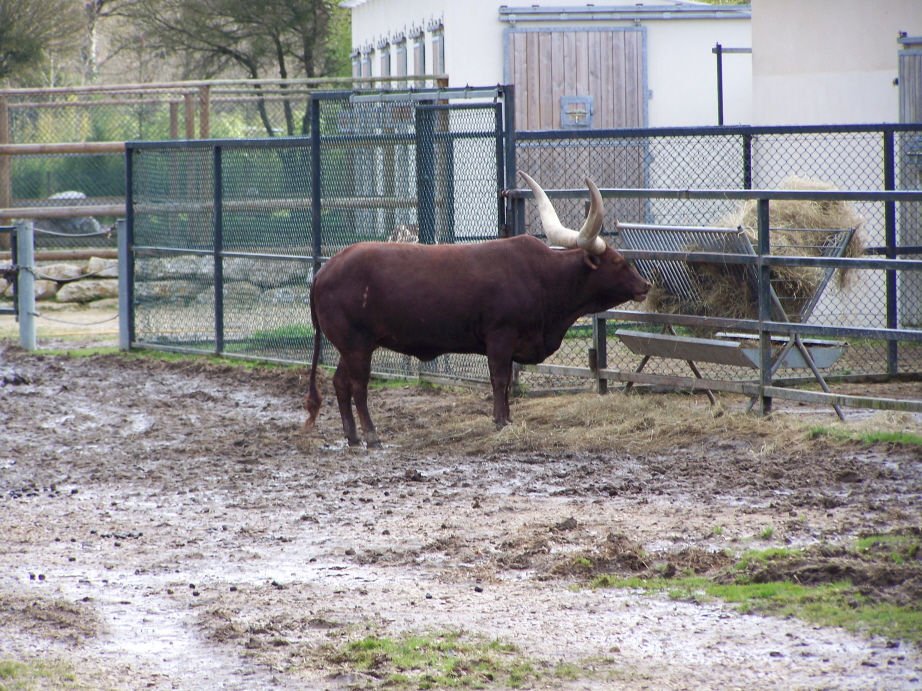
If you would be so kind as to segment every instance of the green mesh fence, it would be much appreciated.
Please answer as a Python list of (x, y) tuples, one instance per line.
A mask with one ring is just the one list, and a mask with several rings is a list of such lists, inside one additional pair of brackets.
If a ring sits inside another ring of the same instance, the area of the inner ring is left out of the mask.
[[(306, 137), (279, 139), (131, 143), (131, 230), (134, 247), (134, 341), (144, 346), (217, 352), (235, 356), (298, 362), (309, 362), (314, 338), (309, 312), (309, 290), (314, 270), (327, 258), (356, 241), (393, 241), (410, 234), (423, 243), (468, 243), (497, 237), (500, 222), (497, 201), (502, 182), (497, 152), (499, 106), (494, 102), (453, 104), (417, 96), (400, 101), (357, 99), (347, 94), (317, 94)], [(485, 358), (452, 354), (427, 363), (379, 349), (372, 365), (377, 374), (444, 377), (480, 381), (487, 379)], [(323, 364), (334, 365), (338, 356), (328, 344), (323, 351)]]
[[(841, 190), (919, 190), (922, 186), (922, 126), (895, 126), (890, 133), (878, 128), (745, 128), (587, 132), (548, 132), (518, 133), (516, 166), (536, 178), (545, 189), (581, 189), (587, 176), (601, 188), (719, 190), (784, 188), (805, 179), (827, 183)], [(913, 271), (897, 272), (897, 290), (890, 292), (892, 304), (888, 310), (887, 272), (863, 269), (853, 271), (843, 284), (834, 278), (823, 292), (822, 298), (805, 320), (808, 324), (868, 328), (919, 328), (922, 321), (922, 274)], [(607, 235), (617, 246), (613, 221), (685, 226), (732, 226), (743, 202), (718, 199), (663, 199), (619, 198), (606, 200)], [(889, 203), (892, 218), (888, 226), (888, 202), (848, 202), (859, 221), (859, 238), (870, 254), (884, 255), (889, 228), (896, 246), (906, 248), (900, 258), (917, 258), (922, 239), (922, 217), (918, 203)], [(896, 353), (889, 353), (886, 340), (853, 339), (828, 374), (854, 375), (890, 372), (897, 359), (899, 371), (919, 371), (922, 366), (922, 347), (914, 343), (900, 343)], [(618, 327), (660, 331), (660, 326), (608, 322), (608, 365), (613, 370), (635, 370), (642, 358), (634, 355), (612, 335)], [(584, 338), (569, 338), (552, 358), (555, 364), (586, 367), (588, 324), (578, 331)], [(584, 199), (554, 199), (564, 225), (579, 227), (585, 217)], [(753, 379), (753, 370), (704, 363), (700, 366), (705, 377), (724, 379)], [(644, 372), (674, 376), (693, 376), (682, 360), (652, 359)], [(526, 205), (525, 232), (541, 235), (540, 225), (530, 203)], [(802, 376), (805, 372), (781, 369), (779, 376)], [(557, 377), (543, 377), (538, 386), (553, 386)], [(679, 327), (680, 335), (712, 335)], [(623, 309), (649, 310), (649, 306), (628, 304)], [(697, 315), (704, 312), (679, 310), (672, 313)], [(786, 253), (778, 241), (772, 252)]]

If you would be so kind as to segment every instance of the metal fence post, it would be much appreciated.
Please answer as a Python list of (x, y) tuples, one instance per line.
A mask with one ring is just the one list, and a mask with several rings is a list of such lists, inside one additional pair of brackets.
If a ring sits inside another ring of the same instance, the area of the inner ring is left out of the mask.
[(769, 200), (761, 197), (758, 201), (758, 289), (759, 353), (759, 415), (764, 416), (771, 413), (772, 405), (772, 397), (764, 395), (764, 388), (772, 384), (772, 364), (771, 335), (764, 327), (764, 322), (771, 320), (771, 295), (770, 272), (772, 268), (763, 261), (770, 253), (770, 221)]
[(32, 221), (23, 221), (17, 224), (16, 238), (17, 244), (17, 259), (19, 267), (17, 288), (20, 330), (20, 346), (27, 351), (37, 351), (35, 320), (36, 315), (35, 298), (34, 253), (34, 238)]
[(128, 227), (125, 219), (118, 219), (117, 224), (118, 262), (119, 350), (128, 351), (131, 347), (131, 325), (133, 321), (132, 307), (133, 285), (133, 269), (130, 254), (130, 245), (128, 235)]
[[(886, 329), (898, 329), (898, 303), (897, 272), (893, 270), (886, 270), (885, 275), (886, 307)], [(887, 200), (884, 204), (885, 226), (885, 251), (887, 259), (897, 259), (896, 202)], [(895, 190), (895, 172), (894, 135), (893, 131), (883, 132), (884, 190)], [(887, 340), (887, 374), (892, 375), (898, 373), (898, 342), (894, 340)]]
[(213, 154), (214, 176), (214, 188), (213, 192), (214, 204), (214, 233), (213, 242), (214, 262), (215, 332), (216, 341), (215, 346), (216, 354), (221, 354), (224, 349), (224, 311), (223, 248), (223, 187), (222, 164), (222, 147), (215, 145)]
[(416, 110), (416, 173), (418, 204), (417, 209), (419, 241), (424, 244), (434, 244), (435, 240), (435, 143), (434, 112), (421, 103)]
[(601, 375), (601, 371), (607, 368), (607, 321), (604, 317), (593, 316), (593, 348), (590, 352), (594, 351), (594, 356), (590, 355), (590, 368), (593, 369), (597, 380), (597, 390), (600, 395), (604, 395), (608, 393), (608, 380)]

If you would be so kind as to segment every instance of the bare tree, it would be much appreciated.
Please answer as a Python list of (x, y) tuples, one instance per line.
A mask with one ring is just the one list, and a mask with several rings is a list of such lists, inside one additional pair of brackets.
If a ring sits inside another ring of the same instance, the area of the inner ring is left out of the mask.
[[(185, 58), (185, 76), (199, 78), (240, 75), (250, 79), (311, 77), (326, 76), (331, 62), (330, 53), (337, 21), (342, 21), (343, 11), (331, 0), (157, 0), (130, 3), (123, 11), (135, 27), (143, 33), (148, 49), (169, 55), (182, 54)], [(284, 99), (287, 134), (307, 131), (306, 112), (297, 128), (290, 101)], [(269, 135), (276, 134), (266, 114), (264, 101), (260, 100), (258, 109)]]
[(84, 30), (84, 20), (79, 4), (71, 0), (0, 0), (0, 79), (14, 80), (23, 83), (44, 81), (53, 85), (56, 80), (54, 67), (57, 60), (75, 51)]

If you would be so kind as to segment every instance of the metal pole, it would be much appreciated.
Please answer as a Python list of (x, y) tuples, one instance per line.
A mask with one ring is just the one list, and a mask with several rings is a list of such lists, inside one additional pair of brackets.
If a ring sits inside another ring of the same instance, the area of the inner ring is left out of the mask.
[(752, 189), (752, 134), (744, 134), (742, 138), (743, 144), (743, 189)]
[[(898, 320), (898, 279), (896, 270), (887, 270), (885, 274), (886, 308), (886, 329), (896, 329)], [(897, 254), (896, 203), (892, 201), (884, 202), (885, 220), (885, 238), (886, 258), (896, 260)], [(884, 190), (895, 190), (895, 173), (894, 134), (892, 130), (883, 133), (884, 185)], [(898, 342), (890, 339), (887, 344), (887, 372), (892, 375), (898, 373)]]
[(117, 223), (118, 265), (119, 335), (119, 349), (123, 351), (130, 351), (131, 343), (130, 325), (131, 321), (131, 284), (132, 272), (129, 267), (130, 261), (130, 246), (128, 240), (127, 226), (124, 219), (118, 219)]
[(593, 337), (595, 356), (594, 368), (597, 381), (597, 390), (600, 395), (604, 395), (608, 393), (608, 380), (601, 376), (600, 371), (607, 368), (607, 322), (605, 318), (594, 316), (593, 321)]
[(32, 221), (21, 221), (17, 226), (16, 236), (17, 242), (17, 258), (19, 267), (17, 288), (20, 330), (20, 346), (27, 351), (37, 351), (35, 319), (36, 315), (35, 296), (33, 225)]
[[(120, 348), (128, 350), (135, 339), (134, 289), (134, 276), (135, 266), (133, 250), (134, 238), (133, 157), (136, 151), (129, 148), (126, 151), (126, 201), (124, 227), (124, 233), (119, 233), (119, 280), (124, 282), (124, 289), (120, 284)], [(122, 333), (122, 319), (125, 319), (124, 337)], [(121, 242), (125, 242), (122, 250)]]
[(313, 276), (315, 277), (320, 268), (320, 262), (322, 250), (322, 225), (321, 202), (322, 191), (321, 178), (321, 148), (320, 99), (310, 98), (310, 109), (311, 163), (310, 167), (311, 181), (311, 220), (313, 248)]
[(720, 43), (717, 43), (714, 50), (716, 55), (717, 75), (717, 96), (718, 118), (718, 125), (721, 126), (724, 124), (723, 106), (723, 82), (722, 59), (722, 47)]
[(423, 244), (434, 244), (436, 225), (435, 202), (435, 142), (434, 113), (425, 103), (421, 103), (416, 110), (416, 135), (417, 139), (416, 152), (416, 184), (418, 200), (417, 207), (417, 216), (419, 240)]
[(771, 414), (772, 404), (772, 398), (764, 395), (764, 388), (770, 386), (772, 382), (772, 365), (771, 334), (763, 328), (765, 322), (771, 320), (771, 300), (770, 267), (761, 260), (771, 253), (770, 244), (770, 226), (769, 199), (758, 199), (758, 260), (759, 264), (758, 281), (759, 352), (760, 360), (759, 372), (760, 376), (759, 415), (764, 416)]
[[(505, 177), (505, 184), (507, 188), (515, 189), (517, 185), (516, 138), (515, 107), (515, 85), (505, 85), (503, 89), (504, 93)], [(506, 212), (507, 236), (514, 236), (524, 233), (524, 200), (514, 199), (516, 200), (507, 200)]]
[(214, 188), (213, 192), (214, 204), (214, 235), (213, 239), (214, 261), (215, 323), (215, 335), (216, 339), (215, 348), (216, 354), (221, 354), (224, 350), (224, 311), (223, 296), (224, 292), (223, 267), (223, 199), (222, 152), (221, 146), (215, 146), (213, 155), (214, 173)]

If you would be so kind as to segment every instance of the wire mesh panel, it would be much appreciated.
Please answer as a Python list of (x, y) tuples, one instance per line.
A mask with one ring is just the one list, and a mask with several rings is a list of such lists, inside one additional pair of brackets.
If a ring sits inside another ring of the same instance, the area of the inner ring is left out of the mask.
[[(285, 139), (131, 143), (131, 225), (135, 252), (134, 311), (135, 342), (154, 347), (211, 350), (229, 355), (308, 363), (315, 336), (310, 320), (309, 293), (315, 269), (339, 250), (360, 241), (476, 242), (497, 237), (500, 219), (496, 198), (502, 185), (497, 143), (501, 103), (453, 103), (419, 95), (401, 100), (377, 98), (367, 92), (316, 94), (311, 107), (308, 136)], [(449, 354), (427, 364), (383, 349), (374, 355), (373, 370), (380, 374), (445, 377), (479, 381), (488, 380), (485, 357)], [(322, 353), (323, 364), (336, 365), (338, 355), (327, 343)]]
[[(718, 190), (731, 189), (852, 190), (919, 189), (922, 169), (922, 126), (887, 127), (646, 129), (584, 132), (521, 132), (517, 134), (517, 165), (549, 189), (584, 189), (583, 177), (590, 177), (602, 188)], [(811, 325), (877, 328), (922, 324), (922, 280), (912, 272), (901, 272), (891, 292), (887, 271), (862, 269), (836, 272), (807, 318)], [(856, 235), (845, 256), (884, 254), (891, 245), (894, 256), (917, 257), (922, 238), (919, 204), (858, 201), (823, 202), (805, 205), (813, 216), (840, 217), (821, 226), (803, 225), (801, 211), (780, 200), (772, 202), (772, 228), (840, 232), (857, 226)], [(606, 199), (606, 234), (616, 243), (613, 221), (680, 226), (756, 227), (755, 202), (712, 199), (619, 197)], [(884, 340), (855, 340), (838, 364), (838, 374), (871, 374), (899, 370), (919, 370), (918, 347), (900, 342), (896, 355)], [(810, 244), (808, 256), (826, 256), (825, 239), (803, 242), (775, 237), (772, 253), (782, 255), (800, 254)], [(553, 199), (564, 225), (578, 228), (585, 216), (585, 201), (576, 195), (568, 199)], [(611, 369), (633, 370), (641, 359), (609, 341), (608, 362)], [(569, 348), (569, 338), (554, 359), (557, 364), (586, 367), (586, 352), (578, 348)], [(525, 232), (541, 235), (533, 203), (526, 202)], [(683, 375), (684, 362), (659, 362), (663, 374)], [(671, 266), (672, 280), (688, 280), (689, 265)], [(796, 313), (806, 300), (795, 292), (783, 298)], [(636, 308), (644, 312), (664, 306), (652, 299)], [(755, 311), (755, 295), (749, 295), (748, 312)], [(700, 314), (700, 307), (687, 307), (681, 313)], [(675, 251), (693, 251), (689, 245)], [(587, 327), (577, 324), (576, 333)]]

